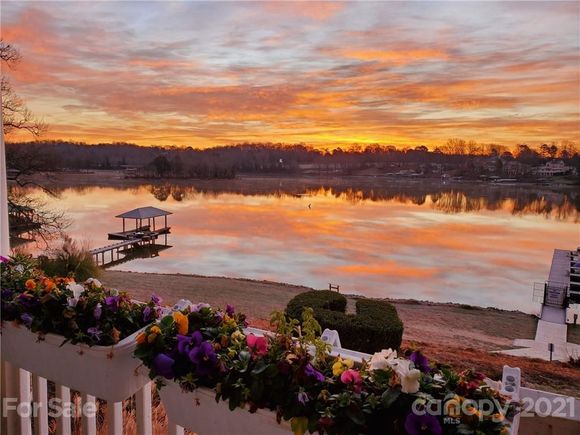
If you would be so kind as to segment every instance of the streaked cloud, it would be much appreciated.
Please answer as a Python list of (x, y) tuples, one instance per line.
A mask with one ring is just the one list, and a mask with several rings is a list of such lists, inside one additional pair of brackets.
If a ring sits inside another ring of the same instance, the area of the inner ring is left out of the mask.
[(169, 144), (207, 146), (246, 141), (305, 142), (320, 147), (376, 142), (403, 145), (427, 144), (435, 147), (450, 137), (459, 136), (484, 142), (531, 143), (565, 139), (578, 140), (580, 84), (578, 80), (580, 3), (490, 3), (308, 2), (231, 2), (2, 2), (2, 37), (19, 48), (24, 58), (16, 70), (5, 71), (33, 111), (51, 126), (47, 137), (89, 141), (126, 141), (144, 144)]

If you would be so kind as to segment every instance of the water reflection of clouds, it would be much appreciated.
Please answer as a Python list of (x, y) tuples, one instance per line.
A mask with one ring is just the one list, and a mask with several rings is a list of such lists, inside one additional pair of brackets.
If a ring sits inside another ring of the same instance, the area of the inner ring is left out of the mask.
[[(188, 190), (176, 200), (170, 192), (163, 202), (153, 199), (150, 187), (132, 189), (94, 188), (64, 191), (54, 205), (65, 210), (73, 222), (69, 232), (76, 238), (91, 240), (92, 246), (107, 244), (106, 233), (120, 228), (121, 222), (113, 217), (120, 212), (146, 205), (154, 205), (174, 212), (168, 219), (173, 231), (169, 241), (175, 248), (162, 252), (159, 258), (135, 260), (120, 267), (125, 270), (153, 272), (173, 272), (275, 280), (323, 288), (330, 282), (339, 284), (344, 291), (379, 297), (401, 297), (470, 303), (532, 310), (531, 293), (532, 282), (546, 279), (553, 248), (574, 248), (580, 241), (579, 227), (573, 221), (546, 219), (543, 214), (514, 215), (509, 198), (493, 211), (487, 207), (481, 208), (481, 200), (470, 202), (480, 204), (472, 210), (454, 214), (436, 207), (429, 197), (422, 205), (399, 198), (388, 200), (352, 200), (355, 193), (337, 195), (326, 189), (311, 192), (311, 197), (297, 197), (290, 195), (243, 195), (236, 193), (201, 193)], [(458, 196), (450, 201), (456, 205)]]

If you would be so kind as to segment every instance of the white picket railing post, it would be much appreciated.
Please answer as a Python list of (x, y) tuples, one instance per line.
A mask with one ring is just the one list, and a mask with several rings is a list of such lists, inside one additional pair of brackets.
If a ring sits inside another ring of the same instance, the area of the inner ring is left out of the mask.
[(108, 430), (108, 435), (123, 435), (123, 402), (107, 402), (107, 408)]
[(171, 435), (184, 435), (185, 432), (183, 427), (180, 426), (176, 424), (171, 423), (171, 421), (168, 421), (168, 434)]
[(31, 385), (31, 374), (27, 371), (19, 368), (18, 378), (19, 376), (19, 404), (28, 404), (21, 410), (23, 411), (19, 417), (20, 423), (20, 435), (32, 435), (32, 411), (31, 404), (32, 400)]
[[(18, 368), (7, 362), (3, 362), (4, 371), (3, 372), (3, 398), (14, 400), (14, 402), (7, 402), (7, 404), (16, 406), (18, 399)], [(18, 433), (19, 429), (19, 421), (17, 413), (15, 410), (11, 410), (6, 413), (5, 425), (6, 423), (6, 431), (2, 433)]]
[(137, 434), (152, 434), (152, 383), (150, 382), (136, 393), (136, 414)]
[(38, 408), (35, 424), (35, 433), (38, 435), (44, 435), (49, 433), (48, 418), (48, 397), (47, 380), (37, 375), (33, 375), (33, 394), (34, 402), (37, 404)]
[(63, 408), (63, 411), (59, 417), (57, 417), (57, 424), (56, 431), (57, 435), (71, 435), (72, 432), (71, 427), (70, 409), (69, 408), (71, 404), (71, 397), (70, 390), (68, 387), (58, 384), (55, 385), (56, 398), (60, 401), (59, 405)]
[[(96, 419), (97, 405), (95, 397), (87, 394), (82, 394), (82, 406), (81, 410), (85, 410), (87, 412), (82, 412), (82, 425), (83, 435), (96, 435), (97, 433)], [(87, 407), (90, 403), (92, 408)], [(86, 413), (91, 412), (88, 414)]]

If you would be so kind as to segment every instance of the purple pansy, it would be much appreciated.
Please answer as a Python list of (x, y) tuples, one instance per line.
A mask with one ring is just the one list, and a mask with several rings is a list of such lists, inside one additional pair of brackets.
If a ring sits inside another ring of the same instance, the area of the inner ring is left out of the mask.
[(28, 293), (22, 293), (18, 295), (18, 301), (23, 307), (28, 308), (28, 309), (33, 308), (40, 304), (38, 298)]
[(309, 397), (307, 393), (305, 391), (301, 391), (297, 394), (297, 398), (298, 402), (304, 405), (309, 401)]
[(32, 325), (33, 317), (27, 313), (25, 313), (21, 315), (21, 319), (24, 324), (28, 327), (30, 328)]
[(233, 317), (235, 312), (234, 306), (228, 304), (226, 305), (226, 309), (225, 311), (228, 316)]
[(200, 331), (195, 331), (189, 336), (181, 335), (177, 335), (177, 349), (180, 354), (189, 354), (192, 348), (198, 346), (204, 340)]
[(414, 413), (410, 413), (405, 420), (405, 431), (410, 435), (442, 435), (443, 431), (438, 419), (434, 416), (426, 412), (422, 416)]
[(114, 312), (118, 310), (119, 304), (119, 296), (109, 296), (105, 298), (105, 304)]
[(13, 299), (12, 298), (14, 293), (13, 290), (5, 288), (1, 290), (1, 299), (5, 301)]
[(152, 364), (155, 373), (168, 379), (172, 379), (174, 376), (173, 366), (175, 361), (169, 356), (166, 354), (162, 353), (159, 354), (153, 359)]
[(196, 366), (196, 374), (199, 376), (206, 376), (212, 373), (215, 369), (217, 361), (217, 356), (214, 349), (212, 344), (208, 341), (204, 341), (199, 345), (193, 348), (189, 353), (189, 358)]
[(422, 372), (427, 373), (431, 372), (430, 371), (429, 362), (427, 358), (419, 351), (415, 351), (410, 355), (409, 360), (410, 360), (414, 363), (415, 367), (416, 368)]
[(205, 308), (210, 308), (210, 305), (206, 303), (199, 303), (190, 306), (191, 312), (198, 312)]
[(92, 327), (87, 329), (87, 334), (92, 338), (97, 341), (100, 340), (100, 336), (102, 333), (102, 331), (97, 328), (99, 327)]
[(324, 381), (325, 380), (325, 376), (319, 371), (314, 368), (310, 363), (307, 363), (304, 369), (304, 372), (306, 376), (311, 377), (315, 379), (320, 382)]
[(154, 294), (152, 294), (151, 297), (151, 301), (156, 305), (160, 305), (160, 304), (162, 300), (158, 295)]
[(101, 303), (98, 303), (95, 307), (93, 311), (93, 317), (97, 320), (99, 320), (101, 316), (102, 312), (102, 307)]
[(148, 322), (151, 320), (152, 310), (149, 306), (146, 306), (143, 311), (143, 322)]

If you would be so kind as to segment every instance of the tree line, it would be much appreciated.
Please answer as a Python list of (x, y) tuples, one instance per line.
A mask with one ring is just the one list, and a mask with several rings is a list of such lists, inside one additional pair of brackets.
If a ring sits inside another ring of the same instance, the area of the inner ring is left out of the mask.
[(138, 168), (141, 175), (146, 177), (205, 178), (232, 178), (238, 173), (295, 173), (305, 166), (322, 170), (337, 169), (345, 171), (380, 165), (397, 164), (436, 164), (452, 166), (466, 165), (475, 158), (499, 157), (504, 161), (514, 160), (529, 165), (537, 165), (551, 159), (558, 158), (573, 166), (580, 164), (579, 150), (575, 143), (567, 141), (542, 145), (536, 148), (523, 144), (511, 149), (500, 145), (481, 144), (460, 139), (450, 139), (443, 146), (430, 150), (424, 145), (408, 148), (397, 148), (393, 146), (376, 144), (363, 146), (357, 144), (345, 149), (321, 150), (304, 144), (248, 143), (203, 149), (193, 148), (142, 146), (125, 143), (105, 143), (90, 145), (80, 142), (52, 140), (48, 141), (15, 142), (7, 144), (7, 154), (8, 166), (23, 173), (66, 169), (81, 170)]

